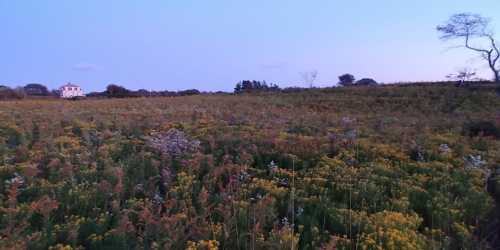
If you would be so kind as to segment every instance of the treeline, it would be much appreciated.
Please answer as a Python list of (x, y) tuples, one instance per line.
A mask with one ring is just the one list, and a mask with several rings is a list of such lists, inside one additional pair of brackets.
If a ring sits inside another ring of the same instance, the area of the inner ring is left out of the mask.
[[(293, 87), (281, 88), (276, 84), (271, 83), (267, 85), (266, 81), (244, 80), (237, 83), (234, 89), (235, 94), (247, 93), (270, 92), (274, 92), (278, 91), (285, 92), (296, 92), (305, 90), (310, 88), (297, 87)], [(338, 77), (339, 81), (336, 85), (345, 87), (352, 86), (374, 86), (378, 85), (378, 82), (370, 78), (365, 78), (356, 81), (355, 77), (351, 74), (344, 74)]]
[(344, 74), (338, 77), (339, 79), (338, 85), (346, 87), (349, 86), (371, 86), (378, 85), (377, 81), (374, 80), (370, 78), (364, 78), (356, 81), (354, 76), (351, 74)]
[(28, 96), (48, 97), (53, 96), (59, 96), (58, 90), (49, 91), (47, 87), (41, 84), (37, 83), (31, 83), (21, 87), (11, 88), (7, 86), (0, 85), (0, 100), (18, 99), (22, 99)]
[[(178, 91), (167, 91), (169, 90), (161, 91), (149, 91), (145, 89), (141, 89), (134, 91), (135, 90), (130, 90), (122, 86), (114, 84), (109, 84), (104, 92), (92, 92), (86, 95), (89, 97), (114, 98), (120, 98), (143, 97), (165, 97), (182, 96), (197, 95), (201, 94), (203, 93), (196, 89), (190, 89)], [(222, 93), (221, 91), (217, 93)]]
[[(85, 96), (95, 98), (122, 98), (145, 97), (165, 97), (186, 96), (204, 94), (232, 94), (229, 92), (220, 91), (212, 92), (202, 92), (196, 89), (190, 89), (178, 91), (152, 91), (144, 89), (135, 90), (131, 90), (116, 84), (109, 84), (103, 92), (90, 92)], [(9, 100), (22, 99), (28, 97), (59, 97), (60, 93), (58, 89), (50, 90), (42, 84), (36, 83), (32, 83), (21, 87), (11, 88), (0, 84), (0, 100)], [(289, 93), (305, 91), (312, 88), (304, 87), (290, 87), (282, 88), (275, 84), (264, 81), (248, 80), (244, 80), (237, 83), (234, 88), (234, 94), (256, 93), (275, 92)], [(354, 76), (350, 74), (345, 74), (338, 76), (339, 80), (336, 86), (343, 87), (370, 86), (376, 86), (380, 83), (370, 78), (363, 78), (357, 81)], [(389, 85), (414, 86), (434, 84), (441, 84), (445, 85), (450, 84), (467, 87), (476, 86), (493, 83), (489, 81), (444, 81), (440, 82), (422, 82), (394, 83)], [(497, 92), (500, 96), (500, 87), (498, 87)]]
[[(88, 97), (115, 98), (145, 97), (156, 97), (179, 96), (197, 95), (203, 93), (196, 89), (190, 89), (178, 91), (149, 91), (144, 89), (140, 89), (135, 91), (115, 84), (109, 84), (104, 92), (92, 92), (86, 95)], [(0, 100), (10, 100), (23, 99), (27, 97), (60, 97), (60, 90), (50, 90), (42, 84), (36, 83), (31, 84), (28, 84), (23, 87), (10, 88), (9, 86), (0, 85)], [(221, 94), (225, 92), (216, 92), (214, 93)], [(202, 94), (208, 94), (207, 92)]]
[(282, 88), (275, 84), (271, 83), (269, 84), (264, 81), (248, 80), (244, 80), (239, 82), (235, 85), (234, 94), (257, 93), (273, 92), (290, 93), (301, 92), (310, 89), (305, 87), (290, 87)]
[(267, 84), (266, 81), (261, 81), (263, 82), (252, 80), (245, 80), (237, 83), (234, 89), (234, 93), (238, 94), (241, 93), (259, 92), (272, 91), (277, 91), (281, 90), (279, 86), (275, 84)]
[(0, 86), (0, 100), (15, 99), (20, 99), (24, 98), (25, 94), (25, 93), (22, 88), (18, 88), (12, 89), (8, 87), (4, 86)]

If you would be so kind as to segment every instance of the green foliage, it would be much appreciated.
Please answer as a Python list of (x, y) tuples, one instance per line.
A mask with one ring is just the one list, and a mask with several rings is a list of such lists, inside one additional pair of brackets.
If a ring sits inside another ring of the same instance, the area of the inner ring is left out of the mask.
[[(489, 247), (484, 230), (495, 203), (486, 190), (486, 179), (500, 163), (500, 140), (488, 133), (499, 126), (500, 101), (490, 87), (480, 87), (473, 90), (442, 85), (424, 86), (386, 86), (313, 90), (305, 92), (228, 96), (189, 96), (170, 98), (85, 100), (77, 102), (57, 100), (28, 100), (2, 103), (0, 107), (0, 248), (61, 249), (478, 249)], [(493, 190), (499, 190), (499, 177), (493, 173), (490, 183)]]

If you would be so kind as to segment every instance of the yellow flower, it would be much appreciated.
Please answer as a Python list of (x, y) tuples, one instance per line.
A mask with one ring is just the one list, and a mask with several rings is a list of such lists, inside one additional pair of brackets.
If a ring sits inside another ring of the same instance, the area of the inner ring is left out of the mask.
[(218, 250), (219, 248), (219, 242), (215, 240), (201, 240), (197, 242), (188, 241), (190, 242), (187, 243), (186, 250)]
[(49, 249), (50, 250), (72, 250), (73, 248), (69, 245), (58, 244), (54, 246), (50, 246)]

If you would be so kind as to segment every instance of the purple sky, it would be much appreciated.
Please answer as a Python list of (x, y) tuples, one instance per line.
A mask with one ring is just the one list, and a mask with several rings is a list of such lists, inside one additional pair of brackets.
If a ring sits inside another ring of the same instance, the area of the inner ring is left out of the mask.
[(353, 73), (357, 78), (370, 77), (382, 82), (441, 80), (461, 67), (468, 66), (479, 70), (483, 78), (490, 78), (489, 72), (474, 54), (461, 50), (446, 50), (451, 44), (440, 42), (434, 27), (446, 20), (450, 15), (459, 12), (474, 12), (493, 18), (493, 24), (500, 28), (500, 1), (496, 0), (432, 0), (410, 1), (301, 0), (203, 1), (185, 0), (181, 1), (153, 0), (144, 1), (114, 0), (57, 1), (53, 0), (0, 0), (0, 84), (15, 86), (37, 81), (53, 89), (68, 81), (80, 84), (86, 91), (103, 90), (107, 84), (114, 83), (133, 89), (175, 90), (193, 88), (204, 90), (232, 90), (236, 82), (245, 79), (265, 80), (284, 86), (306, 86), (299, 73), (314, 70), (319, 72), (316, 86), (329, 86), (337, 82), (337, 76), (343, 73)]

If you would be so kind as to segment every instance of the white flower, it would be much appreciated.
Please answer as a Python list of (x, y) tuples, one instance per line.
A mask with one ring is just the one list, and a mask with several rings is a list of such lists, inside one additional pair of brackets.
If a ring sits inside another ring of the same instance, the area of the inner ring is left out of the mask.
[(439, 150), (442, 154), (446, 154), (451, 153), (451, 149), (448, 144), (442, 144), (439, 146)]
[(16, 172), (15, 174), (14, 172), (14, 177), (13, 177), (10, 179), (5, 181), (5, 183), (8, 187), (9, 186), (15, 183), (20, 184), (18, 185), (23, 185), (25, 182), (25, 180), (23, 176), (22, 176)]
[(287, 217), (283, 217), (285, 218), (282, 218), (281, 222), (283, 226), (288, 226), (289, 224), (288, 218)]
[(297, 216), (301, 216), (303, 214), (304, 210), (304, 208), (300, 207), (297, 209)]
[(271, 161), (268, 166), (269, 171), (272, 173), (275, 173), (273, 172), (277, 171), (278, 167), (275, 163), (274, 161)]
[(200, 142), (197, 140), (190, 140), (183, 132), (176, 129), (171, 129), (164, 134), (160, 134), (150, 139), (149, 144), (154, 148), (166, 155), (173, 157), (179, 156), (188, 153), (192, 153), (197, 151), (200, 146)]
[(482, 159), (481, 155), (475, 155), (477, 156), (471, 155), (466, 156), (468, 157), (464, 157), (465, 165), (466, 163), (466, 168), (479, 168), (483, 166), (488, 163), (486, 161)]

